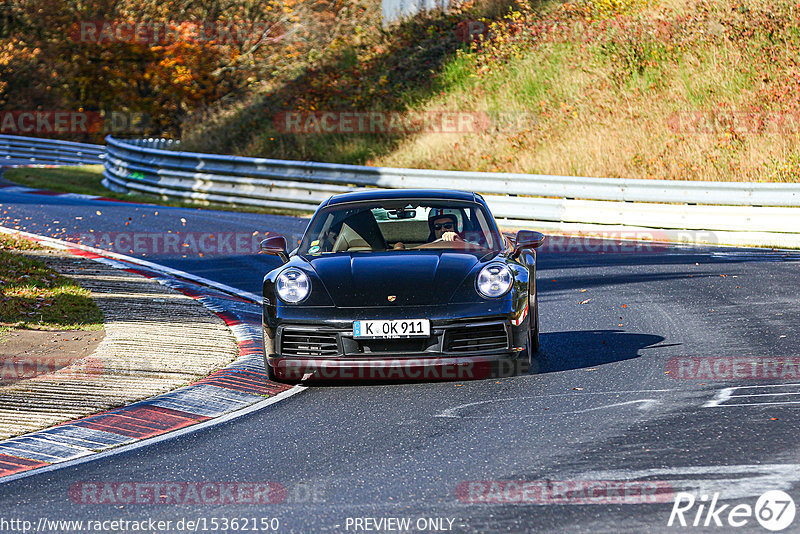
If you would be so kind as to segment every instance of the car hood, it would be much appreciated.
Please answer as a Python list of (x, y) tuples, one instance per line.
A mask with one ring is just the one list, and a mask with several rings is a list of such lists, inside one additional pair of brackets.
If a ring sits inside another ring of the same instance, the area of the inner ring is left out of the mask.
[(447, 303), (480, 260), (480, 255), (462, 252), (456, 253), (445, 251), (417, 251), (413, 252), (361, 253), (338, 254), (331, 256), (305, 258), (317, 275), (337, 307), (354, 307), (400, 305), (426, 305)]

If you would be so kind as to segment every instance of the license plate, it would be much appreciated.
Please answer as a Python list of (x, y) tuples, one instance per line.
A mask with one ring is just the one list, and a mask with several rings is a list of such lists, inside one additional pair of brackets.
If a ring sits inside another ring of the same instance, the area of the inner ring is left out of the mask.
[(428, 319), (410, 319), (406, 320), (362, 320), (354, 321), (353, 326), (353, 334), (355, 338), (389, 339), (394, 338), (425, 337), (430, 336), (430, 325)]

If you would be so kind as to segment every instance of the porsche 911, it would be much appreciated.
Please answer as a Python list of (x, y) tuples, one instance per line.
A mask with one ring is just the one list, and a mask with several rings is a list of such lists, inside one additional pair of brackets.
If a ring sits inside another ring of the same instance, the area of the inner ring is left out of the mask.
[(535, 250), (545, 239), (539, 232), (520, 230), (514, 239), (502, 235), (484, 199), (476, 193), (450, 190), (365, 190), (332, 196), (318, 207), (296, 249), (290, 252), (282, 235), (261, 242), (262, 252), (278, 256), (283, 264), (266, 275), (263, 282), (263, 325), (265, 366), (270, 379), (289, 382), (330, 378), (408, 380), (485, 378), (502, 363), (533, 362), (539, 347), (539, 329)]

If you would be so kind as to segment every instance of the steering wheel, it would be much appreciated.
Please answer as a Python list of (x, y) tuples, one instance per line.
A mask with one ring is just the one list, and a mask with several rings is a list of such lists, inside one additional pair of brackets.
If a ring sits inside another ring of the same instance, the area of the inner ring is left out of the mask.
[(442, 238), (415, 247), (415, 249), (426, 249), (430, 248), (449, 249), (459, 249), (463, 250), (469, 248), (467, 247), (475, 245), (461, 239), (453, 241), (447, 241)]

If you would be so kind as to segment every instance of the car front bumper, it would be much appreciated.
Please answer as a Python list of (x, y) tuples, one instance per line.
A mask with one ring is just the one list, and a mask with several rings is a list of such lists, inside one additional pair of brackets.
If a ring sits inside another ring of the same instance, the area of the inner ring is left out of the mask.
[(275, 328), (264, 327), (265, 364), (271, 367), (277, 378), (287, 380), (318, 379), (365, 380), (462, 380), (514, 375), (521, 371), (521, 361), (519, 357), (527, 343), (527, 319), (517, 325), (506, 316), (431, 321), (431, 335), (424, 338), (398, 339), (358, 339), (353, 336), (352, 326), (312, 323), (296, 323), (282, 324)]
[(495, 378), (513, 376), (527, 370), (527, 362), (513, 357), (509, 354), (496, 354), (479, 356), (415, 357), (325, 358), (309, 358), (268, 355), (266, 364), (271, 366), (276, 377), (281, 380), (292, 381), (357, 380), (396, 381), (461, 380)]

